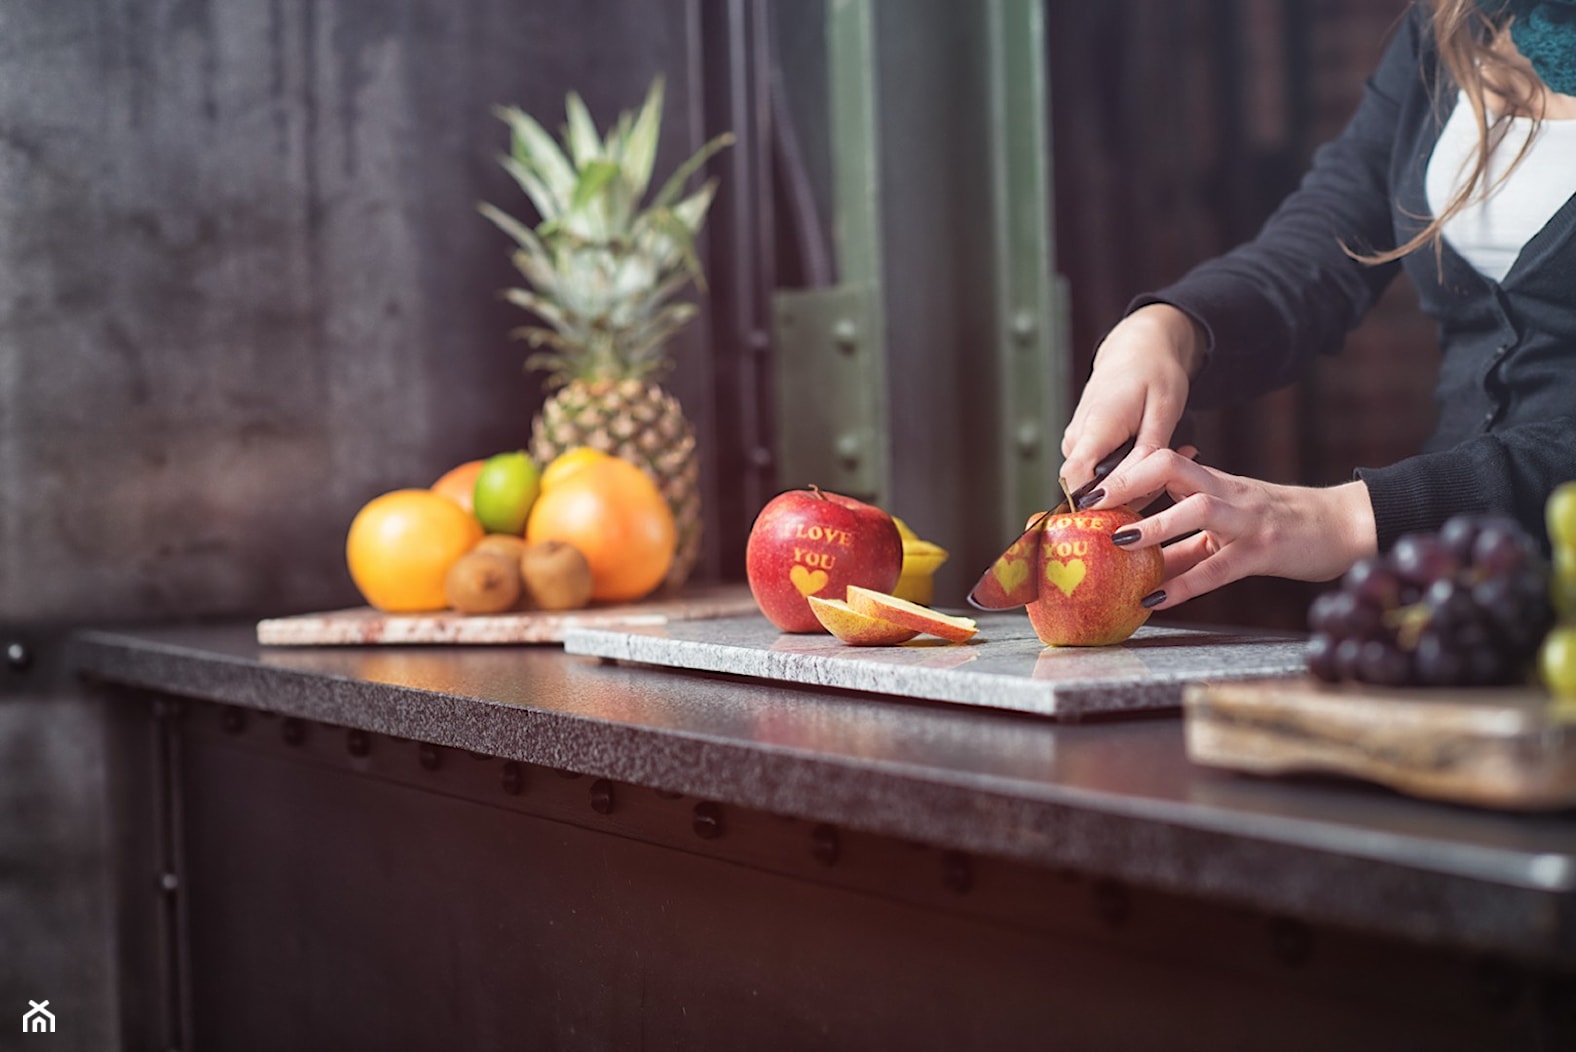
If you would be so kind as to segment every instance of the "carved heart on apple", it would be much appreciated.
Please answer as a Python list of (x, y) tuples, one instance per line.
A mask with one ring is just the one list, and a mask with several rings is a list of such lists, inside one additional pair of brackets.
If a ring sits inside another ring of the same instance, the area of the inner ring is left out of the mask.
[(856, 499), (812, 488), (781, 493), (762, 507), (749, 535), (746, 553), (746, 574), (753, 595), (764, 616), (784, 632), (826, 632), (810, 607), (807, 596), (843, 600), (850, 584), (888, 593), (896, 585), (903, 565), (902, 537), (888, 512)]
[(1158, 547), (1133, 550), (1116, 546), (1109, 538), (1117, 531), (1138, 521), (1140, 517), (1123, 507), (1103, 510), (1045, 515), (993, 564), (970, 595), (977, 605), (993, 610), (1025, 605), (1031, 622), (1041, 642), (1055, 646), (1101, 646), (1124, 642), (1148, 620), (1151, 611), (1141, 606), (1141, 600), (1160, 586), (1164, 575), (1163, 558)]

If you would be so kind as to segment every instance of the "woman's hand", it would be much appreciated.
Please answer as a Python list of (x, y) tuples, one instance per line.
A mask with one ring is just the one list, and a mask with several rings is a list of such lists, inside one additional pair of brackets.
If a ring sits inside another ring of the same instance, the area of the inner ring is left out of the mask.
[(1104, 481), (1097, 501), (1086, 502), (1086, 508), (1118, 506), (1163, 488), (1177, 503), (1115, 534), (1113, 539), (1132, 549), (1154, 546), (1175, 538), (1184, 538), (1162, 548), (1165, 565), (1163, 587), (1145, 600), (1151, 608), (1166, 609), (1246, 576), (1267, 575), (1310, 581), (1330, 580), (1342, 574), (1360, 558), (1377, 551), (1376, 527), (1366, 485), (1359, 481), (1325, 489), (1278, 485), (1219, 472), (1164, 448), (1138, 459), (1130, 458)]
[(1205, 337), (1203, 330), (1185, 313), (1167, 304), (1152, 304), (1134, 311), (1113, 328), (1096, 353), (1093, 370), (1063, 437), (1062, 450), (1065, 460), (1058, 477), (1066, 488), (1074, 491), (1093, 476), (1096, 464), (1135, 435), (1137, 444), (1125, 463), (1132, 464), (1168, 444), (1185, 407), (1191, 379), (1203, 364)]

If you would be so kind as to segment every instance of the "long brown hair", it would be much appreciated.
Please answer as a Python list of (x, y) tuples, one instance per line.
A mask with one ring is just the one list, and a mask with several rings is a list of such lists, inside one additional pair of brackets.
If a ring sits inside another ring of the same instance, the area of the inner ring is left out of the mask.
[[(1438, 78), (1433, 88), (1437, 93), (1458, 87), (1471, 110), (1478, 132), (1474, 164), (1443, 210), (1408, 241), (1390, 250), (1369, 255), (1355, 254), (1357, 259), (1376, 264), (1397, 260), (1425, 245), (1432, 246), (1437, 259), (1442, 251), (1442, 227), (1465, 207), (1493, 190), (1522, 160), (1541, 124), (1544, 97), (1542, 84), (1529, 63), (1507, 45), (1510, 19), (1504, 4), (1488, 9), (1478, 0), (1426, 0), (1431, 8), (1431, 29), (1445, 77)], [(1509, 131), (1512, 117), (1527, 116), (1533, 120), (1532, 132), (1499, 180), (1490, 186), (1487, 179), (1490, 156)], [(1487, 101), (1491, 95), (1497, 100), (1496, 112), (1491, 112)]]

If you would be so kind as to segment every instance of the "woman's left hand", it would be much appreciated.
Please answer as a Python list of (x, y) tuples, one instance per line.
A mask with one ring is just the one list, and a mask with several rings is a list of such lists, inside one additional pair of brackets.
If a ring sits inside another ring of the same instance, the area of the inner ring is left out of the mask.
[(1182, 538), (1162, 549), (1165, 565), (1163, 588), (1145, 605), (1164, 610), (1247, 576), (1264, 575), (1311, 581), (1330, 580), (1342, 574), (1358, 559), (1376, 552), (1376, 527), (1365, 484), (1359, 481), (1324, 489), (1273, 484), (1229, 474), (1199, 464), (1178, 453), (1164, 448), (1123, 464), (1105, 480), (1096, 501), (1083, 500), (1084, 510), (1120, 506), (1164, 489), (1176, 503), (1116, 534), (1132, 550)]

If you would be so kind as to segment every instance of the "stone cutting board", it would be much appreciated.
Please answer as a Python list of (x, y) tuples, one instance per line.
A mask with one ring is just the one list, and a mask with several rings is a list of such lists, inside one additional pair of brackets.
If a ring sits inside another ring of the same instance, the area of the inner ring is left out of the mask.
[(1038, 641), (1023, 611), (978, 615), (979, 635), (968, 644), (948, 644), (924, 637), (893, 647), (850, 647), (829, 636), (782, 634), (760, 615), (625, 629), (574, 627), (565, 632), (565, 652), (630, 662), (1023, 712), (1063, 719), (1180, 708), (1183, 686), (1196, 681), (1299, 674), (1303, 669), (1302, 640), (1279, 636), (1146, 627), (1124, 645), (1100, 648), (1047, 648)]
[(1547, 694), (1531, 688), (1461, 689), (1386, 689), (1354, 685), (1331, 686), (1305, 678), (1196, 685), (1186, 691), (1186, 738), (1189, 757), (1200, 764), (1265, 775), (1316, 773), (1342, 775), (1381, 784), (1407, 794), (1495, 808), (1550, 809), (1576, 805), (1576, 707), (1555, 705)]
[(386, 614), (368, 607), (268, 619), (258, 622), (257, 637), (260, 645), (481, 644), (555, 643), (562, 640), (566, 631), (575, 626), (663, 625), (674, 621), (735, 615), (757, 609), (749, 591), (742, 585), (689, 586), (676, 596), (656, 596), (635, 604), (600, 606), (561, 612), (529, 611), (469, 616), (450, 611), (421, 614)]

